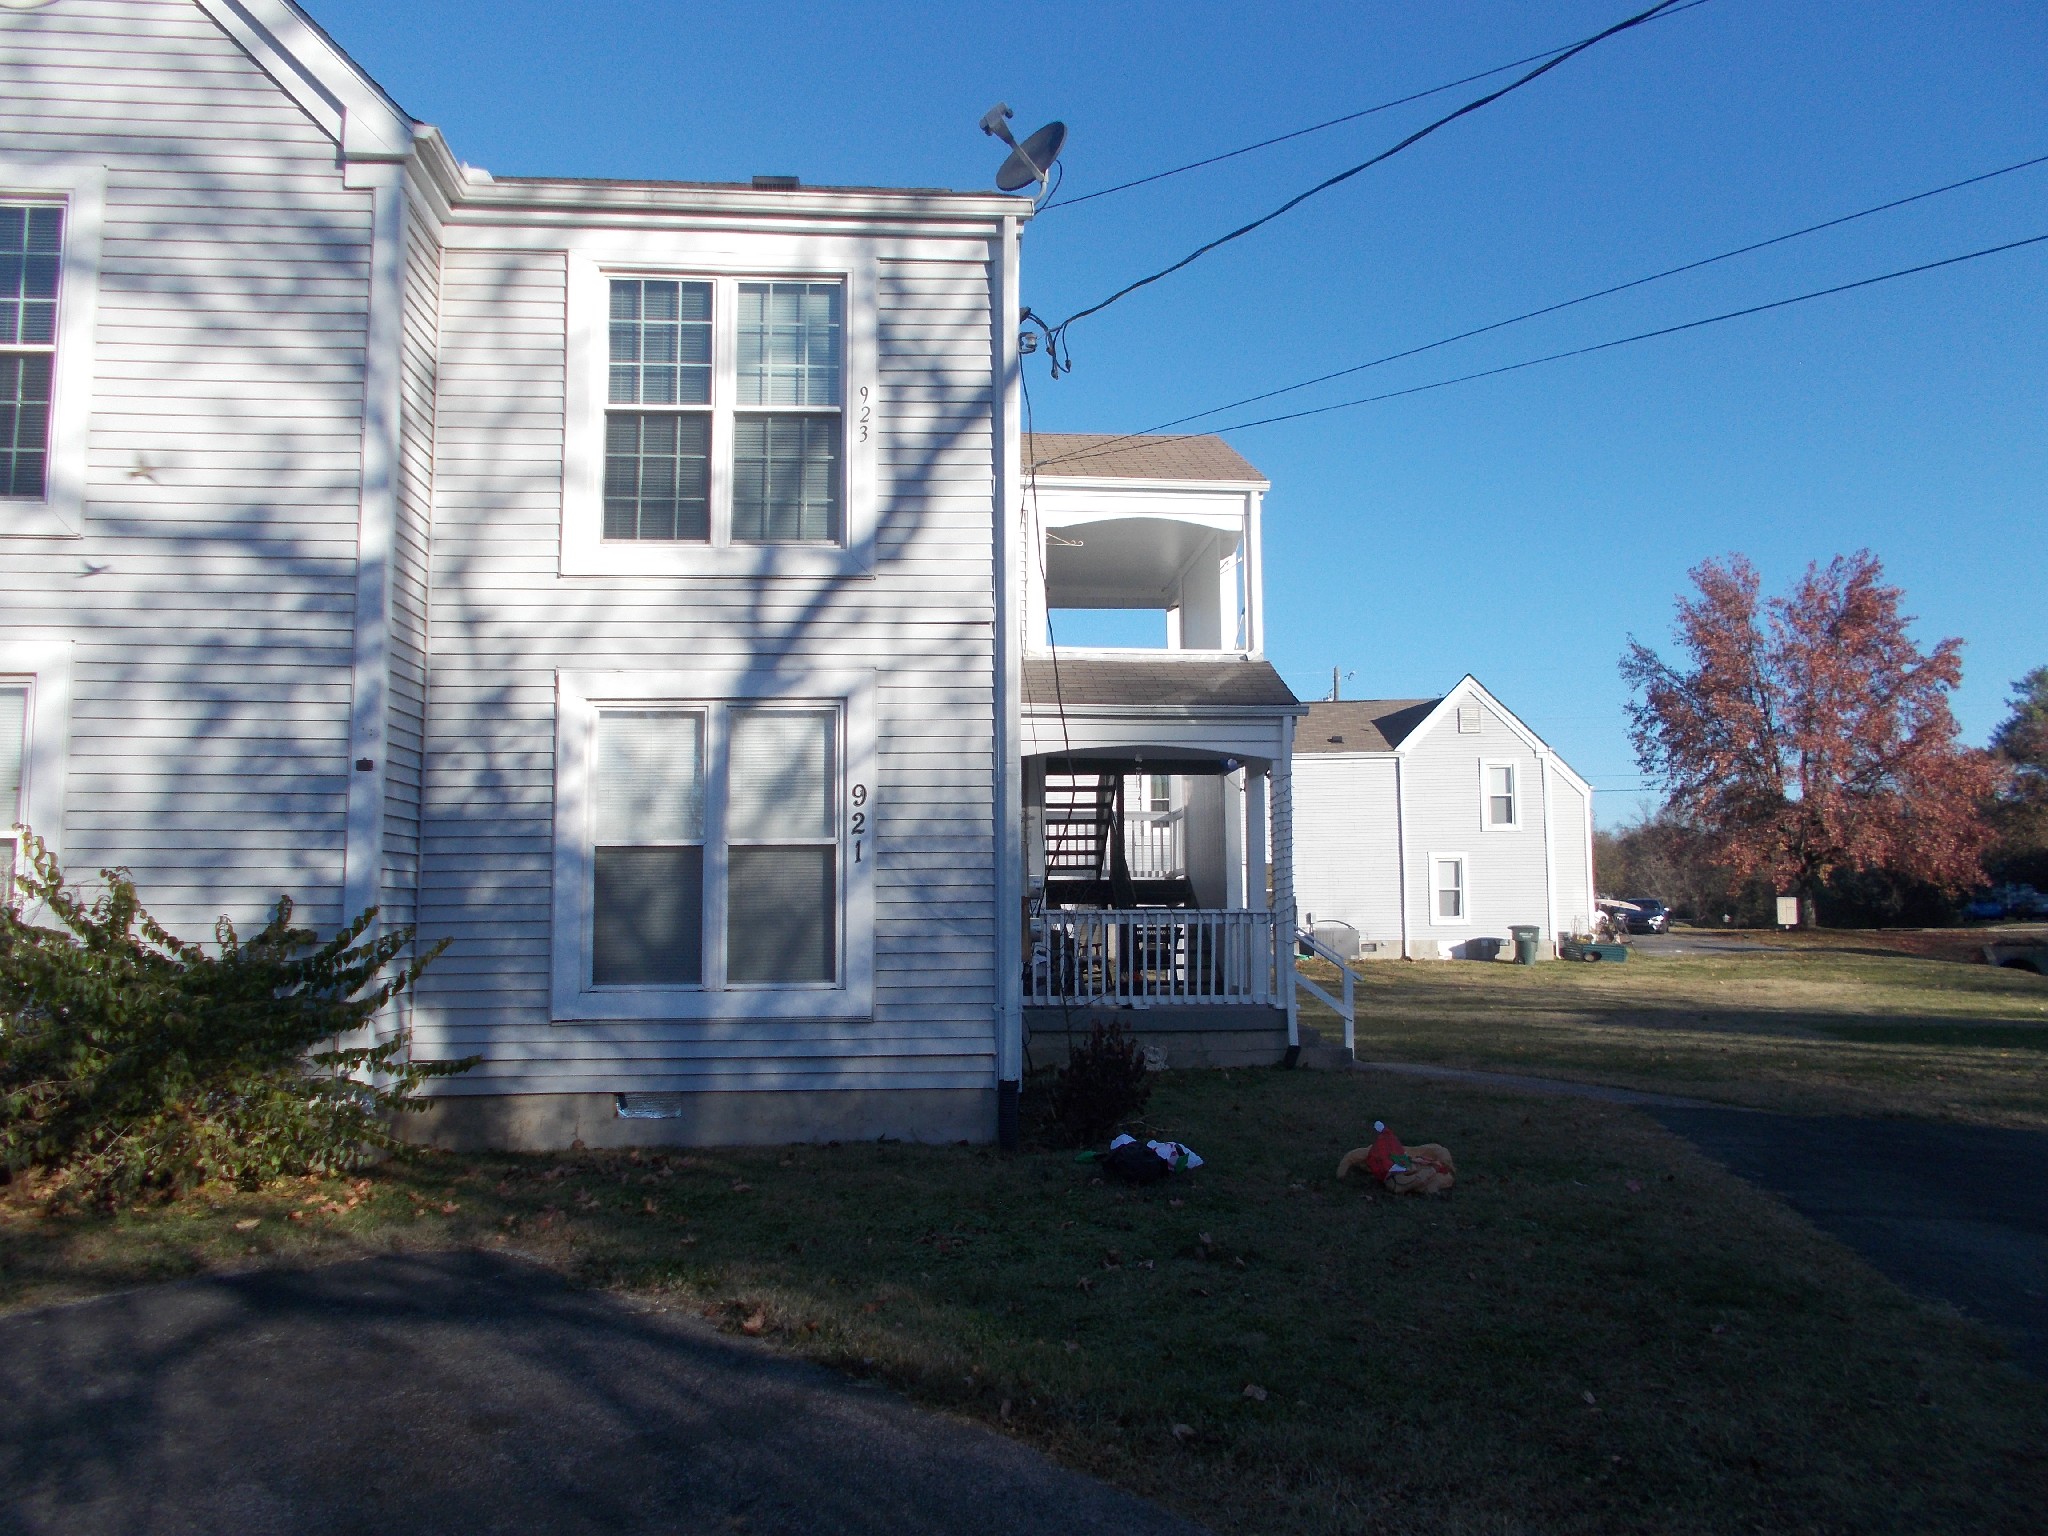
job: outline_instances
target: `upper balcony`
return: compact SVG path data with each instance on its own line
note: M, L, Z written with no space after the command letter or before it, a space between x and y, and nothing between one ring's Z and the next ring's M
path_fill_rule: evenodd
M1066 652L1077 626L1060 624L1063 610L1153 612L1162 616L1149 642L1127 632L1109 649L1191 651L1257 656L1264 652L1260 515L1268 481L1221 439L1212 435L1163 436L1041 433L1023 438L1025 504L1034 528L1027 550L1027 632L1032 650L1046 649L1053 634Z

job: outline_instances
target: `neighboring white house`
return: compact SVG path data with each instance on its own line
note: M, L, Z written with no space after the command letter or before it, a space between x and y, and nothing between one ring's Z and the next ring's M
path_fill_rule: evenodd
M1154 439L1068 462L1043 439L1028 506L1020 431L1018 259L1029 200L981 193L490 177L400 109L289 0L58 0L0 16L0 795L81 874L121 863L175 933L260 920L281 891L324 931L368 906L452 945L405 1004L419 1055L483 1059L441 1090L424 1132L445 1142L546 1145L875 1136L989 1139L1016 1098L1031 1016L1066 1024L1106 1004L1275 1060L1293 1039L1285 763L1297 704L1259 653L1258 474L1213 438ZM1178 650L1054 658L1041 639L1052 603L1164 608ZM1121 784L1168 780L1169 810L1125 826ZM1134 836L1148 880L1181 881L1141 918L1127 881Z
M1442 698L1315 702L1297 732L1294 748L1294 878L1304 923L1343 923L1356 930L1364 956L1415 958L1486 957L1499 948L1511 955L1510 926L1536 925L1548 941L1590 931L1593 913L1591 787L1527 726L1469 675Z

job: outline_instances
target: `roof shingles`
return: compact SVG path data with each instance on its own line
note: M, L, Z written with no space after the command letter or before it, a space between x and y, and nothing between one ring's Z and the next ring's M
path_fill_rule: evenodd
M1133 435L1074 433L1026 434L1022 444L1023 467L1046 476L1265 483L1267 478L1218 436L1206 434L1182 435Z
M1283 708L1298 711L1300 703L1269 662L1247 659L1200 660L1063 656L1027 658L1024 663L1024 699L1027 710L1078 707L1257 709Z
M1308 708L1308 718L1297 728L1295 754L1388 752L1399 746L1440 702L1441 698L1313 702Z

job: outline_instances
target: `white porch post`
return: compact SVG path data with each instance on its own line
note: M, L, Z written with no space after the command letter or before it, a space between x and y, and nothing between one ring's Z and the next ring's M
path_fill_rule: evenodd
M1248 768L1245 773L1244 815L1247 906L1251 911L1266 911L1269 907L1267 858L1267 802L1268 770Z
M1232 910L1248 909L1246 851L1247 845L1245 821L1246 797L1244 783L1247 773L1245 769L1222 777L1224 863L1226 878L1225 908Z
M1284 996L1289 1048L1299 1047L1296 985L1295 980L1296 917L1292 865L1293 839L1291 783L1291 761L1295 721L1290 715L1283 726L1283 751L1272 767L1271 808L1273 855L1273 903L1277 972L1276 981Z

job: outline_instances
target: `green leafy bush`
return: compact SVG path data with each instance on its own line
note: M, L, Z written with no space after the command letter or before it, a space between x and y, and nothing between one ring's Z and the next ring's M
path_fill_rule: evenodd
M1069 1063L1057 1072L1049 1099L1053 1117L1077 1144L1087 1146L1104 1139L1122 1121L1142 1110L1150 1095L1143 1052L1119 1022L1095 1023L1086 1042L1069 1046Z
M402 1145L388 1126L393 1113L422 1107L417 1091L426 1080L466 1071L478 1058L432 1062L411 1060L409 1029L373 1044L342 1044L416 979L447 942L401 964L413 932L402 928L369 937L374 907L326 941L291 925L292 902L282 896L264 929L245 942L222 917L214 951L175 938L144 910L127 870L102 870L105 892L89 900L67 887L57 861L38 838L25 836L17 905L0 906L0 1164L10 1176L30 1168L53 1174L56 1198L104 1204L224 1179L248 1188L283 1175L342 1172ZM55 927L29 921L47 913Z

